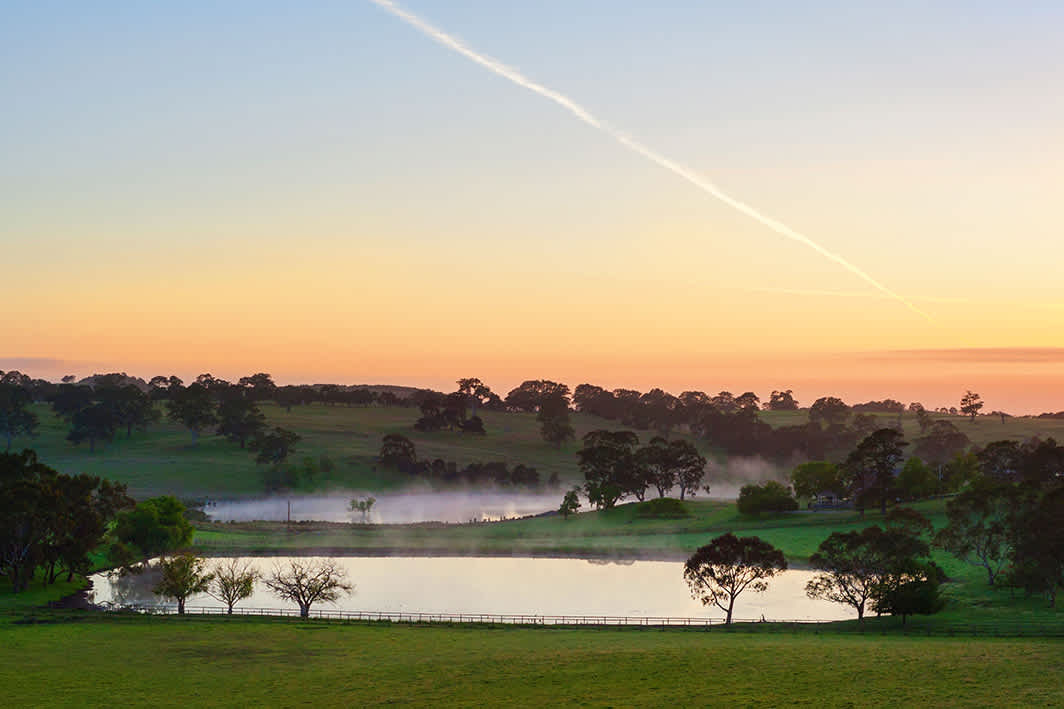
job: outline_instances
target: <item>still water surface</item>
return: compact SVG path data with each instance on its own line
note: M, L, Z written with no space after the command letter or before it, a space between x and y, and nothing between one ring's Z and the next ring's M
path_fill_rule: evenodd
M707 608L691 598L679 562L633 561L622 562L573 559L458 557L345 557L338 559L356 587L354 594L333 604L322 604L317 608L355 611L490 614L705 617L723 618L724 614L715 608ZM736 619L838 620L856 617L845 606L807 598L803 589L812 572L792 569L770 580L768 592L757 594L748 592L738 598L734 615ZM103 573L93 576L93 602L165 604L150 592L156 580L149 574L116 579ZM251 597L239 605L248 608L297 608L276 598L260 582ZM288 557L260 557L252 561L264 574L288 561ZM207 595L198 595L188 600L190 606L225 607Z

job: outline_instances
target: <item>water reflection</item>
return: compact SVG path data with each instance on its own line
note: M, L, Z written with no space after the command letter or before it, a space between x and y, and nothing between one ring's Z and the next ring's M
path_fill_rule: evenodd
M354 595L321 607L355 611L386 612L623 616L724 617L716 608L706 608L692 599L682 577L682 562L631 561L616 562L573 559L454 557L348 557L339 559L356 588ZM812 572L791 569L769 581L769 590L762 594L746 593L738 599L735 612L736 619L837 620L855 617L845 606L807 598L803 589ZM93 602L152 604L155 600L150 590L155 581L146 575L117 579L101 574L93 576ZM253 596L239 605L248 608L296 608L275 598L260 582ZM265 574L287 561L287 557L254 558L254 565ZM218 602L203 594L189 599L188 606L223 607Z

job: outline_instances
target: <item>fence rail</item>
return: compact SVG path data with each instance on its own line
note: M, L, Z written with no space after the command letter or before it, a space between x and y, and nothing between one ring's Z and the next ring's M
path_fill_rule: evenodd
M723 619L693 617L496 614L359 611L311 608L309 619L354 622L361 621L406 623L509 625L568 627L632 627L652 629L678 628L709 629L713 628L754 631L790 631L878 633L902 633L916 635L1022 637L1064 637L1064 625L1008 622L981 622L943 621L930 618L911 619L903 625L896 617L890 625L870 620L864 625L805 619L733 619L733 625L727 626ZM291 608L250 608L237 606L232 612L233 616L256 617L301 618L299 610ZM115 605L104 608L110 612L132 612L151 615L177 615L177 607L160 605ZM201 616L228 616L227 609L211 606L186 606L185 614Z

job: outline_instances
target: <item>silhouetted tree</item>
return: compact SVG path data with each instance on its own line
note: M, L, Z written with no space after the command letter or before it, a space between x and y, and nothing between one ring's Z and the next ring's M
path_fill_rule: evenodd
M973 423L980 410L983 408L984 404L979 394L968 390L961 399L960 404L960 412L969 417Z
M809 410L809 418L811 422L828 427L845 425L850 415L850 408L840 399L836 397L823 397L816 400Z
M1009 526L1010 516L1017 502L1017 494L1013 487L988 480L958 495L946 504L947 525L935 536L935 544L962 560L985 569L988 575L988 584L992 586L1009 559L1012 551Z
M114 437L117 423L112 409L103 403L95 403L74 413L71 419L71 429L66 438L76 445L84 441L89 441L90 453L95 451L97 441L111 441Z
M767 580L787 569L786 559L781 551L757 537L738 538L729 532L714 539L708 544L699 548L686 562L683 574L694 598L706 605L712 604L726 612L726 624L731 624L735 599L745 591L762 592L767 589Z
M568 398L558 392L541 399L537 419L541 427L541 437L547 442L558 448L566 441L573 439L576 435L570 423Z
M616 431L596 430L583 436L583 448L577 452L579 464L586 481L584 487L590 502L600 508L612 508L626 493L626 477L634 465L634 449L638 444L638 437L632 431Z
M579 497L579 487L566 492L559 508L559 512L566 520L570 514L574 514L582 506Z
M789 389L784 391L773 391L770 396L770 400L765 404L765 408L772 411L797 410L799 407L798 401L794 398L792 390Z
M904 457L903 450L905 443L902 433L893 428L882 428L867 436L847 458L845 467L853 476L852 492L858 503L859 509L863 512L865 499L869 497L878 498L881 512L885 514L887 502L894 487L894 477L895 469Z
M378 454L378 460L383 465L402 469L405 466L411 465L417 461L415 444L403 435L394 433L385 435L382 439L382 444Z

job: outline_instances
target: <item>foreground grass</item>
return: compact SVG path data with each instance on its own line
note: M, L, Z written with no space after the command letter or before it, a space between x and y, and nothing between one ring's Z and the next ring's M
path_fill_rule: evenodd
M771 635L713 632L448 627L222 619L139 618L126 620L91 619L40 625L0 624L0 701L6 706L75 706L130 705L177 706L407 705L434 706L772 706L795 705L824 706L1059 706L1064 704L1064 642L1057 640L1016 640L813 635Z

